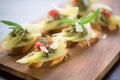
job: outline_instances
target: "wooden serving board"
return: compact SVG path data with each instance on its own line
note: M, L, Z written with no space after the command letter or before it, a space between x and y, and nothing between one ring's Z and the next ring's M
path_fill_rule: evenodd
M70 57L68 61L62 63L52 67L47 68L43 68L37 69L29 68L28 65L23 65L16 63L16 59L17 60L22 56L17 57L13 57L9 56L7 51L0 46L0 69L6 71L24 79L31 80L101 80L102 78L115 63L119 58L120 44L120 30L118 30L114 32L106 32L108 35L109 36L105 39L101 39L90 47L76 48L69 49L69 51ZM119 4L118 11L120 6ZM116 0L116 1L120 2L117 0ZM115 7L113 6L112 6L113 8ZM109 1L111 0L106 0ZM117 5L117 2L116 3Z

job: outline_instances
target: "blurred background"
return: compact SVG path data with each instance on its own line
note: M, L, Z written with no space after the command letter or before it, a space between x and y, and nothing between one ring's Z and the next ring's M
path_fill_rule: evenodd
M52 8L51 4L59 5L69 0L0 0L0 20L8 20L16 22L20 24L24 23L28 23L36 20L41 16L45 14L46 14L47 11ZM115 65L108 73L103 80L120 80L120 59ZM19 78L18 78L3 71L0 71L0 80L23 80ZM0 42L2 38L2 37L8 33L9 31L8 27L5 25L1 23L0 24ZM116 7L120 7L120 0L106 0L103 2L107 4L110 6L110 3L111 5L113 1L115 3L114 6L115 4L114 11L115 9L115 14L116 14L120 15L118 14L120 13L116 12L120 10L116 10L115 6ZM102 0L97 0L101 3L102 3ZM109 1L109 3L107 2Z

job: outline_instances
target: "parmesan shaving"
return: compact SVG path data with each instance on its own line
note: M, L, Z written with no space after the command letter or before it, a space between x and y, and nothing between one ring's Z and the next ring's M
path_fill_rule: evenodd
M40 49L44 52L48 53L48 51L44 46L40 46Z
M58 47L58 40L56 40L53 42L54 43L50 45L50 48L55 49L59 48Z
M76 33L77 32L83 32L83 30L82 25L77 22L75 22Z

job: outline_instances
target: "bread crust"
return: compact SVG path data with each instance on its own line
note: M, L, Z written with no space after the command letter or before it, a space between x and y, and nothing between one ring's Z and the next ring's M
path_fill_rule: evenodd
M30 49L34 46L35 42L40 38L38 37L33 38L29 43L28 41L25 45L21 46L18 46L13 48L9 50L6 50L10 53L8 54L12 56L16 56L23 55L21 54L28 52L26 51L32 50Z
M102 26L97 23L93 22L91 22L92 28L100 31L106 30L106 31L110 30L108 31L115 31L119 28L118 25L114 26L109 25L107 26Z
M55 65L59 63L63 62L64 58L69 55L67 55L67 49L63 55L56 58L52 60L45 62L35 62L29 65L29 67L34 68L49 67Z
M90 45L91 44L92 44L96 42L96 40L97 42L101 33L99 31L95 30L93 31L96 33L95 37L92 38L88 40ZM77 47L83 47L87 45L89 46L87 40L81 40L81 42L80 40L76 46Z
M94 42L98 41L99 38L101 34L101 32L97 30L94 30L94 31L96 35L95 36L87 41L86 39L84 40L82 40L78 42L67 41L67 48L78 47L83 47L88 45L88 41L89 41L89 44L96 43Z

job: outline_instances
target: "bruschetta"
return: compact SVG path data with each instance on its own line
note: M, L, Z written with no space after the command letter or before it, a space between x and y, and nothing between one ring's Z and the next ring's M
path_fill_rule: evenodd
M96 42L98 39L100 35L100 32L96 30L94 30L91 26L90 22L94 19L95 19L98 14L99 14L99 10L97 10L97 11L90 15L87 15L79 19L73 20L68 20L70 19L62 21L65 22L73 22L71 26L68 28L61 30L63 31L57 34L53 34L56 36L61 36L62 39L63 37L64 41L65 39L67 43L67 47L70 47L72 45L77 46L81 46L82 47L87 45L87 43L89 47L91 45L89 44Z
M68 57L66 48L66 44L64 40L58 37L51 37L47 36L49 37L41 38L39 39L37 43L36 43L34 47L36 49L21 59L17 60L18 63L23 64L29 64L27 63L31 64L29 66L34 68L47 67L52 66L61 62Z
M13 56L21 55L21 54L26 52L30 50L38 39L39 39L40 35L41 34L35 34L30 32L26 29L22 28L22 26L17 24L18 23L10 22L12 21L7 21L3 20L2 22L10 26L13 26L9 28L13 29L10 31L12 32L10 32L5 36L4 36L2 40L2 44L3 48L7 49L10 55L15 55Z
M58 35L62 36L63 40L64 38L67 43L67 47L72 47L74 46L79 47L77 46L82 47L83 47L87 45L90 46L90 44L94 43L95 42L99 39L100 34L101 33L91 28L91 24L89 23L82 25L78 25L80 24L76 22L75 25L73 25L66 29L62 30L62 32L57 35L60 36ZM78 29L78 27L80 28L82 29ZM77 30L76 28L77 26Z
M66 5L64 9L62 8L56 7L55 5L55 8L50 10L48 13L48 17L43 21L39 24L41 24L40 28L40 32L44 35L49 34L53 34L59 32L63 29L69 26L68 22L67 24L61 24L61 20L66 18L73 19L77 17L79 9L77 8L79 7L73 7L69 5Z
M120 16L117 16L113 14L113 10L108 6L103 4L93 4L91 8L92 12L97 11L95 10L100 9L100 13L92 23L92 24L96 24L100 26L101 26L102 31L104 29L108 29L109 31L113 31L118 29L118 25L120 24ZM99 29L100 29L100 28L99 28Z

